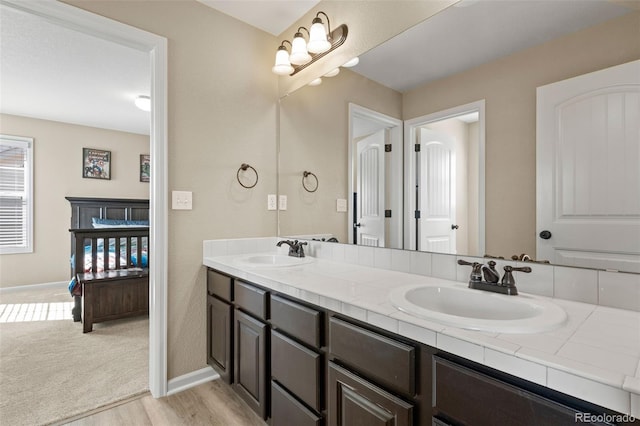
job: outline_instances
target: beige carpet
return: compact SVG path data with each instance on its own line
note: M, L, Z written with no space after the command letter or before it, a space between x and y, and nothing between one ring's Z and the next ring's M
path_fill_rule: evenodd
M70 307L71 298L64 288L13 291L0 294L0 425L38 425L54 423L136 395L148 390L148 317L139 317L96 324L92 333L82 334L82 323L74 323L71 318Z

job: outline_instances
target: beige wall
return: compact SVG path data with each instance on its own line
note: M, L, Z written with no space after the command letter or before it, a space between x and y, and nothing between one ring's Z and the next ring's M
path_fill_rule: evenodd
M276 126L277 78L270 70L277 45L276 38L195 1L100 1L68 0L70 4L165 37L168 41L168 146L169 190L193 191L193 211L169 211L168 284L168 377L172 378L206 367L206 327L205 270L202 265L202 240L230 237L271 236L276 234L276 212L266 212L267 193L276 193ZM259 172L259 183L252 190L241 188L236 180L236 171L242 163L249 163Z
M349 199L348 188L348 104L351 102L396 118L401 117L401 94L378 84L344 68L337 77L323 79L321 86L306 86L287 97L281 99L280 121L279 192L288 196L288 210L280 212L280 235L325 234L332 233L342 242L348 242L348 213L336 212L336 198ZM302 174L306 169L318 175L319 185L317 192L309 193L302 188Z
M404 94L403 101L403 118L406 120L482 99L486 101L486 253L508 256L525 252L535 254L536 234L535 224L536 198L535 190L536 98L536 87L630 61L640 58L640 13L633 13L598 26L570 35L453 76L426 85Z
M0 287L7 287L69 280L69 265L70 241L69 233L71 209L65 196L85 196L131 198L149 198L149 183L139 182L139 154L149 154L149 140L148 136L3 114L0 117L0 134L28 137L34 138L34 253L0 255ZM83 147L110 150L112 158L111 180L103 180L82 178L82 151Z

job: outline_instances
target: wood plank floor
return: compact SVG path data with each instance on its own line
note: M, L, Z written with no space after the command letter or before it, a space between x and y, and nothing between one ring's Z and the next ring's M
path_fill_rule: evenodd
M220 380L215 380L167 397L155 399L149 393L142 397L79 419L63 424L70 426L168 426L191 425L232 426L266 426L265 422L248 407L235 393L230 386Z

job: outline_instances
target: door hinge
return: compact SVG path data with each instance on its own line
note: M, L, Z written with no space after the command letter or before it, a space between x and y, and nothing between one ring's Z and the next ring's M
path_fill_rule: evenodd
M385 152L392 152L392 144L385 144Z
M416 210L414 213L415 220L416 219L420 219L420 210Z
M391 218L392 216L392 210L385 210L385 218Z
M419 152L421 151L420 146L420 144L415 144L414 147L415 152Z

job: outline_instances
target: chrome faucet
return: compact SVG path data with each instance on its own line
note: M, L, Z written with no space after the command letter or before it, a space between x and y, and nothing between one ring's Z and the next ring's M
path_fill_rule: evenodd
M501 281L499 281L499 273L495 268L496 262L492 261L488 261L488 266L484 266L480 263L476 262L469 262L462 260L458 260L458 264L472 266L472 271L470 275L469 288L494 292L509 295L517 295L518 293L512 271L531 273L531 267L513 267L508 265L504 267L504 274ZM482 279L484 274L484 280Z
M288 255L294 257L302 258L305 257L305 252L304 254L303 246L309 244L306 242L300 242L297 240L292 241L290 240L281 240L276 244L279 248L283 244L289 245L289 250Z

